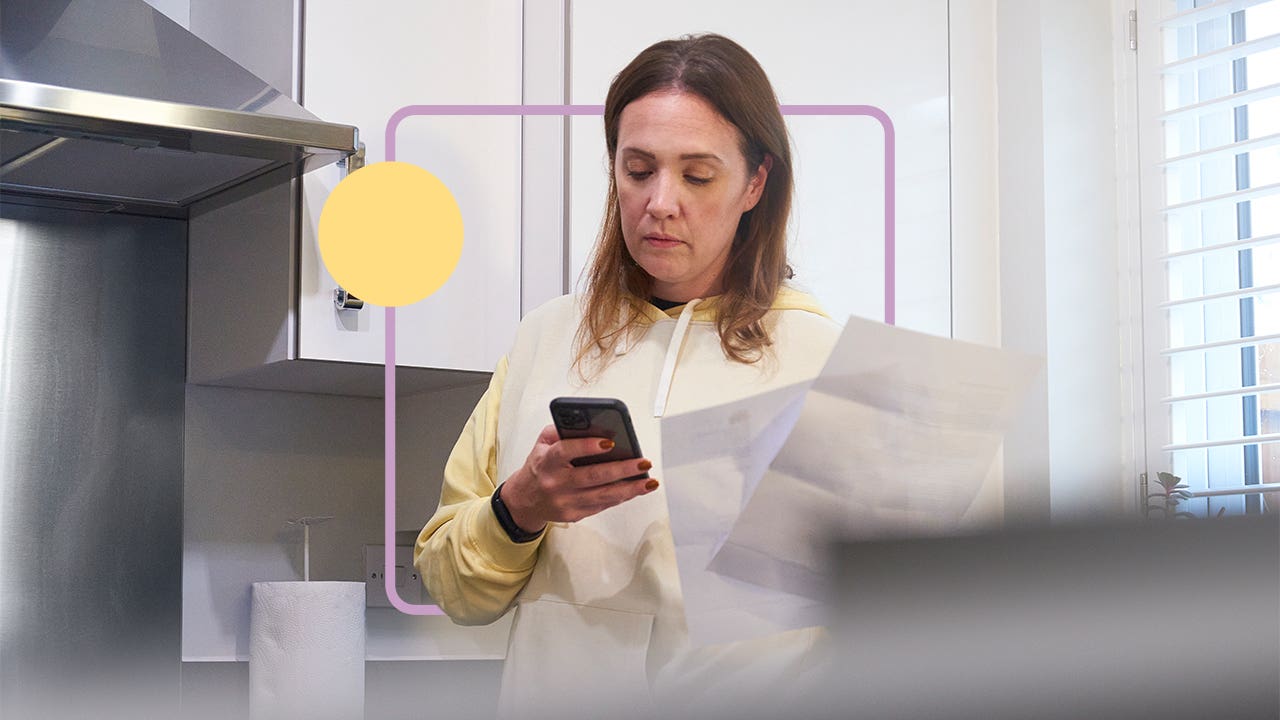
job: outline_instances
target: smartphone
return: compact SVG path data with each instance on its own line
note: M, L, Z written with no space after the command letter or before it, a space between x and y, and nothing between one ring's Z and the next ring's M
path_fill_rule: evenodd
M570 464L578 466L621 460L641 458L641 452L627 407L621 400L614 398L594 398L560 397L550 401L550 409L554 424L561 439L596 437L613 439L615 445L611 450L597 454L573 459ZM649 478L646 472L622 479L629 480Z

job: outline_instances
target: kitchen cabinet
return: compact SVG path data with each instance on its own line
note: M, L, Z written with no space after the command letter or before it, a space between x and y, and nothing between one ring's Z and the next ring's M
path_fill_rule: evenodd
M192 219L192 306L190 379L194 382L378 396L385 353L384 312L381 306L339 311L332 301L337 284L325 269L318 250L316 228L324 201L347 171L337 164L308 174L298 186L279 185L250 196L200 208ZM517 0L450 3L395 2L378 6L378 17L355 14L357 6L336 0L308 1L295 41L297 91L304 106L321 118L358 126L369 163L384 160L387 120L405 104L475 105L518 104L522 101L522 4ZM397 353L401 391L418 391L480 381L508 348L521 315L521 117L415 115L398 125L396 158L430 170L449 187L462 210L465 236L462 257L451 279L432 297L397 310ZM557 249L563 244L554 236L547 239Z
M383 22L364 16L355 28L352 5L329 0L307 3L303 92L303 105L321 117L341 117L361 128L369 163L385 160L387 122L400 107L412 104L490 105L521 103L521 3L517 0L487 0L466 3L400 2L378 5ZM398 363L412 366L489 372L508 347L520 316L521 117L449 116L414 115L398 126L396 160L410 162L431 172L449 187L463 212L464 244L461 260L448 282L433 296L397 311ZM304 181L300 267L299 348L308 358L379 363L384 357L383 313L380 308L335 312L331 294L336 285L320 262L315 230L322 204L343 173L335 167L311 174Z
M795 0L782 6L733 0L649 0L642 12L631 12L619 23L620 2L569 2L571 96L576 103L603 103L611 79L635 54L656 41L709 30L732 38L752 53L767 72L782 105L872 105L887 113L896 130L896 320L902 326L948 337L951 326L951 248L948 5L947 0L854 0L834 4L828 0ZM868 116L791 116L786 119L792 136L796 188L789 238L789 254L798 286L814 294L830 314L841 322L851 314L878 320L885 317L884 133L879 122ZM570 135L570 277L577 278L592 246L606 188L602 119L575 116Z
M387 120L407 105L601 104L613 75L638 51L656 40L710 29L741 41L767 68L783 105L870 105L885 111L895 126L895 312L898 325L949 336L952 322L951 115L946 0L911 0L887 5L869 0L840 4L802 0L787 5L788 22L780 25L773 11L723 0L688 5L674 0L654 0L650 11L616 23L617 3L570 3L563 0L494 0L466 3L387 2L375 14L355 16L355 5L337 0L307 2L294 75L304 106L324 119L359 126L370 163L385 160ZM466 227L462 258L453 277L433 296L397 311L397 353L404 392L480 381L506 350L523 313L554 296L572 290L596 236L605 189L602 124L598 117L417 114L398 125L396 157L436 174L456 194ZM295 190L280 187L208 211L192 222L192 346L190 374L192 381L366 395L380 395L385 340L381 307L337 311L332 303L336 284L320 261L315 230L323 202L345 171L334 165L309 174ZM797 185L790 238L797 285L815 295L834 317L885 317L885 132L871 116L790 117ZM279 212L289 202L297 202L296 213Z

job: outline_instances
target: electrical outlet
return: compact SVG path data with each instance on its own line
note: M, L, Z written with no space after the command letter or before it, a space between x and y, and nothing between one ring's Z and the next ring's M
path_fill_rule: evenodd
M395 587L400 598L409 604L420 604L424 602L425 592L417 570L412 563L413 546L397 546L395 549L396 569ZM366 607L393 607L385 592L384 569L384 545L365 545L365 563Z

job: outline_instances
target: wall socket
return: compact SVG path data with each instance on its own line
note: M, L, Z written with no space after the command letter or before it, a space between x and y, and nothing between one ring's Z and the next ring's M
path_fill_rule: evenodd
M395 546L395 584L399 597L404 601L411 604L427 604L427 595L417 570L412 563L413 546ZM386 594L384 580L384 545L365 545L365 563L366 607L393 607Z

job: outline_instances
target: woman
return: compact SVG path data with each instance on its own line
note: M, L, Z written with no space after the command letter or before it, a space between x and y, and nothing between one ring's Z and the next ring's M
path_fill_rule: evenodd
M690 653L664 492L658 480L620 480L647 471L661 479L659 418L706 407L813 377L821 368L840 329L807 296L787 288L786 229L792 194L791 156L786 129L768 78L749 52L722 36L704 35L657 43L643 51L612 81L603 114L611 174L603 225L582 296L553 300L524 318L511 352L501 361L447 463L440 507L418 537L415 562L431 595L457 623L484 625L516 607L499 708L504 715L530 718L530 708L583 713L593 698L642 715L659 676L676 676L687 687L710 687L715 667L735 652L713 648ZM569 461L606 448L604 439L559 440L549 420L548 402L556 396L618 397L629 406L645 458L576 468ZM815 634L802 632L760 648L745 648L755 669L768 665L781 674L804 663Z

